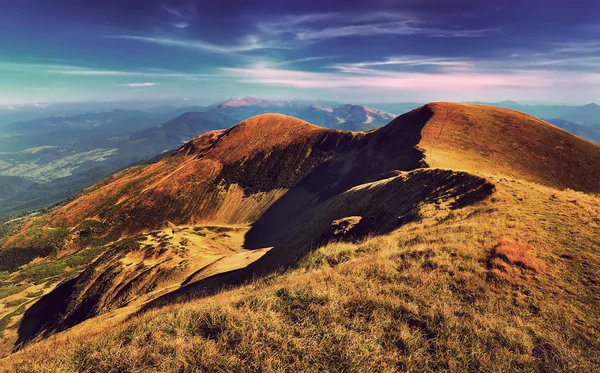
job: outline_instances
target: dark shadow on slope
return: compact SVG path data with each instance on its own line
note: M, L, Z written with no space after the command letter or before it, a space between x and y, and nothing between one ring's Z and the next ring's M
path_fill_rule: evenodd
M423 153L416 147L421 138L421 130L434 113L426 105L399 117L383 128L358 137L352 141L335 142L331 135L331 146L326 142L319 145L326 150L333 151L333 155L316 167L304 177L258 219L246 236L245 248L251 249L275 247L253 264L243 269L219 275L189 284L150 303L145 310L187 298L213 293L224 286L238 285L250 279L267 274L281 268L287 268L293 265L309 251L327 240L326 236L333 220L358 214L364 217L354 236L359 231L374 235L383 234L399 227L403 221L400 217L411 211L428 196L417 178L412 178L411 187L407 188L402 176L397 177L392 185L403 185L412 202L400 198L391 191L389 195L378 196L377 204L367 203L372 189L344 192L356 186L381 179L383 175L393 170L409 171L426 166ZM47 335L75 325L94 315L93 298L84 304L77 304L77 289L85 289L87 275L85 270L76 280L70 294L63 289L56 293L52 292L43 298L25 313L19 332L19 344L23 344L39 335ZM257 185L244 185L242 180L232 180L251 191ZM277 177L271 170L276 168L272 165L267 169L269 177ZM289 160L293 166L292 153L283 158ZM55 302L55 307L44 306ZM255 182L265 182L259 177ZM385 206L396 206L392 210ZM72 299L76 304L68 304Z
M97 259L75 278L62 283L31 306L24 314L18 330L18 338L15 349L18 349L35 338L48 336L54 333L65 330L98 314L101 299L107 294L114 298L119 297L118 289L111 289L112 280L119 272L112 267L100 272L95 271L98 265L113 264L118 268L121 259L129 252L138 248L139 246L136 240L131 238L120 241ZM123 287L127 287L128 283L122 283Z
M272 249L259 260L245 268L189 284L171 293L162 296L144 307L143 311L170 304L213 294L225 287L241 285L249 281L274 272L292 267L309 252L332 240L357 242L365 238L389 233L412 221L419 219L419 208L424 204L448 203L453 208L458 208L479 202L492 194L495 187L485 179L463 172L434 169L419 169L373 183L363 185L345 192L320 203L314 203L307 209L282 219L278 227L281 230L273 234L277 242ZM337 233L338 223L346 219L357 222ZM270 234L274 231L264 231L263 234ZM277 220L272 216L272 222Z
M76 279L71 279L58 286L51 292L44 296L30 307L24 314L18 330L18 339L15 345L14 351L19 349L34 338L44 336L44 330L47 325L55 321L59 321L58 318L63 310L68 307L68 302L76 284Z
M424 160L424 154L416 147L421 139L421 130L434 113L425 106L398 117L385 127L364 136L350 147L341 148L337 154L317 167L281 198L256 221L246 236L245 248L250 249L276 246L287 233L290 227L297 225L299 220L310 219L311 211L320 203L355 186L380 179L388 172L392 170L408 171L427 166Z

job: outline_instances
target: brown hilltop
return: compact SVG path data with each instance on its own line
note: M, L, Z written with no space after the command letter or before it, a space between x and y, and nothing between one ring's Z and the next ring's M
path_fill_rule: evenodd
M53 212L49 217L49 224L73 229L86 220L102 222L104 234L111 233L113 237L164 227L167 221L177 224L190 224L202 222L245 223L256 221L268 208L291 188L298 187L324 200L356 185L376 180L390 170L407 171L422 167L435 167L466 171L484 176L497 175L527 180L550 186L600 193L600 147L568 133L534 117L511 110L479 105L448 103L431 103L403 115L378 130L367 132L350 132L324 129L292 117L276 114L265 114L248 119L231 128L202 135L186 144L174 154L150 165L134 167L116 174L91 187L73 201ZM18 234L4 246L25 245Z
M573 135L533 116L507 109L483 105L438 102L429 104L419 110L430 110L433 114L421 131L422 139L418 146L424 150L428 166L466 170L486 175L499 175L522 179L562 189L568 188L600 194L600 146ZM393 121L388 128L381 131L390 131L394 125Z
M254 220L286 189L295 185L318 165L333 155L335 151L358 138L361 134L329 130L312 125L295 118L276 114L267 114L248 119L227 130L210 132L186 144L173 155L148 166L129 169L91 188L79 198L56 211L50 218L57 223L72 226L85 219L98 219L123 232L135 233L148 228L156 228L168 221L180 224L207 221L216 221L228 223L249 222ZM255 196L250 199L245 197L250 194Z
M146 309L208 293L225 285L235 285L282 267L294 266L313 249L329 242L357 242L372 236L388 235L412 223L435 218L436 224L455 220L461 210L487 201L492 207L484 211L497 211L498 204L488 197L496 192L506 201L512 189L504 185L500 191L494 188L507 178L533 184L545 201L553 191L535 183L558 189L572 188L590 193L600 193L600 147L525 114L486 106L433 102L398 117L386 126L369 132L331 131L285 115L267 114L250 118L231 128L203 134L155 163L129 168L94 185L72 201L25 226L21 232L3 244L6 248L25 247L56 231L67 232L61 253L108 244L100 256L75 278L65 282L28 309L18 332L19 343L61 331L93 317L124 307L129 314L141 308ZM467 217L485 213L472 211ZM452 226L461 227L462 223L456 220Z

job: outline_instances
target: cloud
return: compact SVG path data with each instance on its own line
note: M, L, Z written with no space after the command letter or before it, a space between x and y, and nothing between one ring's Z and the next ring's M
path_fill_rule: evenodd
M353 36L397 35L426 35L432 37L480 37L493 29L463 30L439 29L422 27L414 24L410 21L397 21L391 22L357 25L331 27L320 29L310 29L300 30L296 32L296 38L302 40L310 40L334 38Z
M399 12L377 12L355 13L328 12L321 13L285 16L272 21L262 21L254 23L257 33L244 36L237 44L212 43L204 40L194 39L181 39L168 36L133 35L124 35L108 36L112 38L129 40L169 47L176 47L213 53L228 54L234 54L259 50L274 49L289 49L300 48L325 39L339 38L353 36L402 35L423 35L431 37L480 37L494 30L493 28L483 29L458 29L445 24L437 24L426 22L411 14ZM181 19L185 19L172 24L175 28L184 29L190 26L185 16L180 10L172 8L164 8L170 13Z
M84 66L52 64L33 64L10 62L0 62L0 71L13 71L29 73L43 73L61 75L84 76L106 76L121 77L144 78L159 78L166 79L171 78L187 80L194 80L210 78L219 78L219 76L211 73L207 74L203 73L185 72L156 68L149 68L138 70L120 70L106 69Z
M240 44L236 45L215 44L199 40L193 40L175 39L163 37L137 36L133 35L117 35L110 38L138 41L140 42L171 47L178 47L193 50L197 50L206 52L226 54L232 54L263 49L282 49L285 48L274 43L263 43L258 37L251 35L245 36Z
M123 86L133 88L148 87L155 86L159 83L151 82L144 82L142 83L132 83L122 84L118 84L119 86Z
M433 67L446 72L472 69L473 65L472 61L464 59L434 57L414 56L409 55L400 57L389 57L381 61L371 61L352 63L344 63L334 64L329 66L341 72L349 73L378 74L377 68L382 67Z
M185 19L189 20L195 18L197 14L197 10L194 4L191 3L187 5L189 6L175 8L170 6L163 6L163 9L172 16L181 19Z
M184 18L184 15L178 10L174 8L169 8L171 7L164 6L163 9L172 15L173 15L180 18Z
M551 52L555 53L578 54L585 54L587 55L592 54L596 54L600 53L600 42L596 41L573 41L569 42L563 42L553 43L552 46Z
M287 59L265 63L265 65L276 66L285 65L289 65L298 63L316 61L335 58L333 57L335 56L311 56L313 57L308 57L292 59Z
M182 21L180 22L174 23L173 26L179 29L184 29L188 27L189 27L189 23Z
M292 34L296 40L308 41L355 36L398 35L423 35L431 37L454 37L458 38L471 37L481 37L497 28L458 29L447 24L441 23L437 24L433 22L423 20L413 14L401 12L379 12L353 13L343 13L335 12L299 15L300 16L288 16L283 19L259 24L258 28L264 33L273 35L282 34Z
M237 78L240 82L300 88L345 89L375 89L397 91L434 92L460 92L467 93L479 90L509 89L544 89L550 87L557 87L563 84L589 86L600 80L600 74L573 74L565 72L562 76L544 71L507 71L489 72L477 70L460 72L449 74L439 74L416 72L381 71L360 74L341 72L312 72L260 67L222 69L224 73Z

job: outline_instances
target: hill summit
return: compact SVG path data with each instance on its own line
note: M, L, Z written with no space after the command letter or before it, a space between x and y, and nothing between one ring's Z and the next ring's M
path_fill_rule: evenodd
M378 352L368 353L389 364L416 364L413 368L432 369L427 358L411 363L406 357L419 349L441 362L456 342L451 331L469 319L466 334L474 345L497 342L497 333L503 334L502 353L492 358L498 364L508 355L529 367L539 359L553 365L548 346L550 335L562 341L593 337L594 278L600 263L586 244L597 243L600 181L600 147L529 115L489 106L440 102L428 104L402 115L375 131L357 132L325 129L287 115L267 114L251 117L230 128L206 133L153 163L129 168L97 183L75 199L28 223L2 245L6 251L45 245L51 237L57 251L39 262L96 249L97 257L80 273L57 286L25 311L13 341L18 347L56 333L75 333L93 320L118 320L153 309L146 318L174 310L160 308L197 299L198 303L223 300L230 308L218 308L200 317L216 329L177 319L203 343L209 339L224 353L240 358L242 343L274 343L271 338L296 335L304 343L328 344L319 335L329 323L336 324L335 338L349 338L353 352L365 343L365 327L370 324L383 339L372 342ZM553 310L562 316L574 310L586 326L582 332L573 322L560 331L548 332L557 315L539 308L551 306L542 296L554 285L562 297ZM238 324L251 329L262 322L278 330L269 336L259 333L233 337ZM559 356L560 364L580 363L590 357L594 346L568 351L573 360ZM546 334L528 339L509 326L518 321ZM501 315L483 299L485 293L512 311ZM585 237L566 244L564 230L570 229ZM336 361L313 357L334 370ZM221 295L223 287L239 287L229 295ZM290 364L301 370L303 365L290 355ZM489 361L476 360L488 368Z

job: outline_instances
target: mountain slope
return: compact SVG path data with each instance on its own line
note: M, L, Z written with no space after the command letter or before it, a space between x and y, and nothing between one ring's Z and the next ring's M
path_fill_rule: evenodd
M177 117L157 127L154 127L130 136L130 141L139 141L143 139L148 139L159 142L162 148L175 147L203 133L219 129L226 128L234 124L234 120L224 115L217 113L195 112L185 112Z
M564 114L561 118L583 125L595 125L600 124L600 105L595 103L591 103L586 105L579 107L574 108L568 112Z
M105 111L66 116L57 116L4 126L4 137L0 138L0 174L4 175L25 177L46 184L46 188L52 189L61 182L56 179L82 179L89 173L96 175L95 170L107 170L101 177L138 162L147 160L178 147L202 133L228 127L250 116L272 112L290 115L330 128L357 130L371 129L387 124L395 115L358 105L342 105L333 107L302 102L277 101L249 97L242 99L232 99L207 107L161 107L146 111L124 110ZM0 215L4 216L50 205L60 201L59 197L66 197L68 193L49 194L25 201L26 193L19 197L19 203L10 202L0 205ZM97 181L97 177L70 185L67 190L78 192L82 187Z
M48 144L13 152L0 152L0 174L25 177L37 182L35 190L23 191L12 200L0 202L0 217L54 204L115 171L139 162L154 158L164 152L175 148L202 133L212 130L226 128L236 121L218 113L201 113L193 112L181 114L179 110L167 112L151 113L141 112L140 117L127 117L123 111L110 112L108 122L88 130L69 130L67 135L63 135L64 130L43 135L9 137L5 139L7 143L19 143L19 139L32 138L40 144ZM142 128L150 127L150 123L171 116L179 115L161 126L135 131L138 122L149 121ZM77 116L84 124L91 120L90 114ZM106 126L113 126L122 133L107 132ZM61 127L67 126L61 122L56 126ZM60 146L53 145L55 139Z
M426 161L430 166L460 169L491 175L497 174L531 181L559 188L568 188L595 193L600 193L600 179L589 176L600 173L600 148L596 145L576 137L537 118L510 110L480 105L434 103L426 106L432 113L432 117L423 128L420 146L426 154ZM395 132L388 131L392 137Z
M291 188L297 187L316 197L321 201L359 184L375 181L389 170L411 170L425 165L462 170L481 175L497 175L519 178L559 188L568 188L596 193L600 192L600 180L589 176L600 174L600 148L535 118L505 109L474 105L433 103L403 115L378 131L367 133L356 133L327 130L290 117L279 115L264 115L247 120L227 130L210 132L190 142L171 155L156 163L132 168L112 176L86 191L83 195L49 215L49 224L74 228L85 219L97 219L104 223L111 234L133 234L149 229L161 228L167 220L177 224L191 224L199 222L245 223L253 221ZM7 244L27 246L27 240L17 234Z
M25 178L12 176L0 176L0 200L7 199L20 192L27 189L29 187L34 184L34 182Z
M311 371L315 370L340 371L477 371L590 372L600 368L597 310L600 263L594 248L598 246L600 198L571 191L560 191L525 182L491 178L497 188L492 197L471 205L452 209L445 203L426 203L419 206L415 217L393 232L356 241L340 232L336 240L312 251L293 270L250 281L247 285L194 299L189 299L127 319L128 312L117 309L78 325L52 338L33 344L1 361L9 372L144 370L149 372L204 371ZM416 183L409 196L419 193L422 184ZM338 221L335 230L343 231Z
M552 118L554 119L547 119L548 122L553 124L573 134L587 139L596 143L596 144L600 144L600 124L596 125L591 125L587 126L578 124L562 119Z
M59 256L96 247L104 253L85 272L63 283L26 310L13 337L21 344L77 325L90 317L122 318L140 310L152 310L192 298L210 296L226 285L243 285L257 276L268 276L279 270L301 265L302 260L318 260L309 253L320 246L340 241L351 245L349 255L360 255L364 250L351 248L374 237L405 237L390 248L390 255L400 255L394 248L410 247L406 259L424 271L437 270L444 283L457 288L450 272L468 277L469 267L479 286L503 293L516 283L543 295L558 278L563 282L560 292L567 298L560 305L561 316L573 306L587 327L579 331L571 324L557 338L593 338L592 310L599 302L592 295L597 284L592 281L587 288L578 284L590 282L600 267L589 249L597 243L597 197L560 189L570 188L592 194L599 192L600 148L540 120L514 111L470 104L433 103L408 112L381 129L369 133L328 130L288 116L271 114L248 119L229 129L208 132L154 163L130 168L102 181L71 202L32 222L2 243L5 251L46 246L52 238ZM152 231L170 229L174 235L190 226L250 225L239 250L264 250L239 264L211 264L210 270L200 270L194 255L179 253L179 246L147 245L144 242ZM371 285L387 288L389 280L384 272L381 278L371 272L366 261L358 272ZM416 312L423 325L412 322L406 326L424 333L440 333L445 329L426 325L433 320L424 313ZM437 245L427 248L428 226L451 231L456 237L433 232ZM542 330L547 341L551 314L531 323ZM444 242L454 242L461 264L453 264ZM348 298L336 306L343 315L355 314ZM579 362L590 356L590 348L580 348L574 362ZM564 230L572 229L582 235L573 238L569 245ZM450 333L441 336L444 350L451 349ZM296 295L276 292L278 299L296 301ZM580 267L580 258L571 261L575 252L592 267ZM398 259L392 272L408 271ZM521 344L519 350L539 345L537 340ZM500 300L522 313L525 306ZM463 222L486 229L462 230ZM429 304L442 295L431 288ZM485 342L473 335L477 343L487 343L495 338L486 334ZM173 263L187 260L189 267L177 268ZM210 253L210 241L197 248ZM344 324L349 333L357 333L354 326ZM535 355L547 353L542 343ZM527 211L543 211L543 216L531 215ZM280 283L289 289L296 280ZM123 278L133 278L130 286L123 284ZM566 250L571 259L558 259ZM420 229L419 237L405 238ZM172 264L163 254L177 258ZM231 263L238 263L241 257L231 257ZM461 321L447 315L456 326ZM334 282L342 273L332 272ZM506 327L494 327L508 334Z

